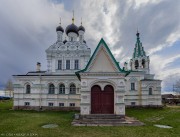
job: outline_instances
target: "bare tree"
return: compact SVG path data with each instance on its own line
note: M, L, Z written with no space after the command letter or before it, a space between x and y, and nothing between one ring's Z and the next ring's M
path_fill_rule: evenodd
M6 84L5 89L5 94L8 95L10 96L8 97L12 97L14 89L13 88L13 84L11 79L9 79Z

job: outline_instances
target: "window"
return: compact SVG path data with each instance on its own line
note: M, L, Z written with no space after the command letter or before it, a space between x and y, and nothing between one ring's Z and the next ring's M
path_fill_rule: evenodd
M75 60L74 69L77 70L79 69L79 60Z
M145 59L143 59L142 62L142 67L145 68Z
M71 41L73 41L73 37L71 37Z
M60 107L64 107L64 103L59 103L59 105Z
M152 95L152 88L149 88L149 95Z
M47 105L51 107L52 105L53 107L53 103L51 102Z
M73 84L71 84L70 87L70 94L76 94L76 86Z
M58 60L58 70L62 70L62 60Z
M30 102L25 102L25 106L30 106Z
M131 90L135 90L135 83L131 83Z
M59 94L65 94L65 88L64 84L60 84L59 87Z
M133 106L136 105L136 102L131 102L132 107Z
M75 103L70 103L70 107L75 107Z
M50 84L49 87L49 94L54 94L55 92L55 88L54 84Z
M70 67L70 60L66 60L66 69L68 69L69 71Z
M80 41L82 41L82 35L79 36Z
M31 90L31 86L29 85L30 84L26 85L26 94L30 94Z
M136 60L135 63L135 69L138 69L139 65L138 60Z

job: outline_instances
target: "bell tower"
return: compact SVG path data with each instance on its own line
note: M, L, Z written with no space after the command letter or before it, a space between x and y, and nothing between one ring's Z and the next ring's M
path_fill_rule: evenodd
M137 38L134 50L132 57L132 59L130 61L130 66L131 70L136 71L143 71L147 73L145 74L149 74L149 65L150 61L149 56L146 56L146 52L144 51L144 47L143 47L141 42L140 39L140 32L139 34L138 30L136 34Z

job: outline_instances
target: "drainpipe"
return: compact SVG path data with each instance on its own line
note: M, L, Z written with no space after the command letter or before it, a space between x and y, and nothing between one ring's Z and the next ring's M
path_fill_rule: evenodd
M42 78L41 74L39 75L40 81L40 101L39 99L40 103L40 107L39 105L41 111L42 107L42 83L41 85Z

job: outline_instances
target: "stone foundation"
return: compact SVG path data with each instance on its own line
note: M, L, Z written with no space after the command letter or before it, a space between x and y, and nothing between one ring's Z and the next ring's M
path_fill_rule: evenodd
M16 110L33 110L42 111L46 110L59 111L80 111L80 107L56 107L42 106L41 108L38 106L14 106L13 109Z
M127 105L124 107L129 108L163 108L163 105L133 105L135 106L131 105Z
M42 111L46 110L59 111L80 111L80 107L57 107L53 106L55 107L43 106L41 108L38 106L14 106L13 109L16 110L31 110ZM129 105L124 106L127 108L163 108L163 105L137 105L135 106Z

